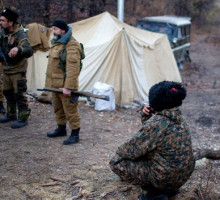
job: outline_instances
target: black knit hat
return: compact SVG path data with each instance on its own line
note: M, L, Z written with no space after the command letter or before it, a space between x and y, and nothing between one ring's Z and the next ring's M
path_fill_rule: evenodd
M60 19L58 19L54 20L54 22L52 24L52 26L55 26L61 29L66 31L67 33L68 29L68 26L64 20Z
M150 88L149 95L149 105L156 111L161 111L165 109L169 109L180 106L185 98L186 96L186 89L181 83L169 81L163 81L154 85Z
M6 8L1 12L1 16L3 16L9 20L10 21L16 22L19 15L13 11L8 8Z

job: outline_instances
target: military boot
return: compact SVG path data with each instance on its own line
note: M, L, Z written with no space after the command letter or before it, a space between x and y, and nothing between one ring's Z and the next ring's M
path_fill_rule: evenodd
M69 145L74 143L78 143L79 139L79 134L80 128L72 130L71 135L67 140L64 140L63 144L65 145Z
M6 115L6 116L0 119L0 123L7 123L8 122L17 120L17 117L15 116L10 116Z
M21 128L28 125L28 121L27 120L25 121L17 121L11 124L11 128L14 129Z
M152 200L151 197L142 193L138 196L138 200Z
M47 133L47 137L54 138L55 137L59 137L66 136L66 134L67 136L66 125L58 125L56 129L54 131L50 132Z
M138 198L138 200L168 200L168 196L164 194L145 194L145 195L142 193L141 193Z
M12 121L17 120L16 113L16 104L7 104L7 113L5 117L1 119L0 118L0 123L6 123Z
M147 192L147 194L142 194L144 193L140 194L140 195L138 199L141 200L168 200L168 195L157 189L150 184L146 185L143 185L141 186L142 190L148 191Z
M28 125L28 121L27 120L30 114L31 110L29 109L26 110L18 111L18 120L15 122L11 124L11 128L14 129L21 128Z
M3 105L3 103L4 102L0 101L0 112L1 114L5 114L5 109Z

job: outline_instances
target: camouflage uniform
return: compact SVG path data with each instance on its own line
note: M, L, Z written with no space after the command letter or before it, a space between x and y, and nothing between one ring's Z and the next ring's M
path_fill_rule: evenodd
M28 40L27 34L23 31L23 27L19 25L15 25L15 29L12 33L6 34L1 34L0 41L0 45L8 63L10 67L9 70L2 57L0 61L2 63L4 76L3 88L3 92L7 101L7 116L16 116L16 107L18 107L18 121L26 121L30 113L30 109L28 108L27 99L24 94L26 92L27 88L26 72L27 68L27 58L33 55L33 51ZM13 58L9 58L8 54L13 47L18 47L19 50L17 56Z
M163 193L174 192L186 182L194 170L195 162L192 151L191 140L189 129L178 108L173 108L154 113L149 117L143 114L142 119L142 127L137 134L136 134L128 141L119 147L115 155L110 162L111 169L124 180L143 186L152 186ZM120 159L123 159L120 163L114 165L114 162Z

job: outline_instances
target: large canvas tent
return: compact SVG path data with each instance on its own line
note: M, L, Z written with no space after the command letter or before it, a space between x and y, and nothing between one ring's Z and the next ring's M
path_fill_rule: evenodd
M140 102L147 99L149 88L154 84L162 80L181 81L180 74L168 40L166 35L141 30L121 22L116 18L107 12L101 14L69 25L73 27L73 35L78 41L84 44L86 57L83 62L83 68L80 74L79 80L80 90L92 92L94 84L98 81L112 85L114 87L116 104L121 106L124 105L129 105L135 101ZM36 91L36 88L40 88L44 87L45 76L47 61L46 56L49 52L41 52L37 51L29 60L28 79L28 86L30 91Z

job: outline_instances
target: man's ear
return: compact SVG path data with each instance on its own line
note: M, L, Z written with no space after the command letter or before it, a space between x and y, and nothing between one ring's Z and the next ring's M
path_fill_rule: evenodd
M14 22L12 21L8 21L9 26L13 26Z
M61 33L63 36L66 32L66 31L61 29Z

